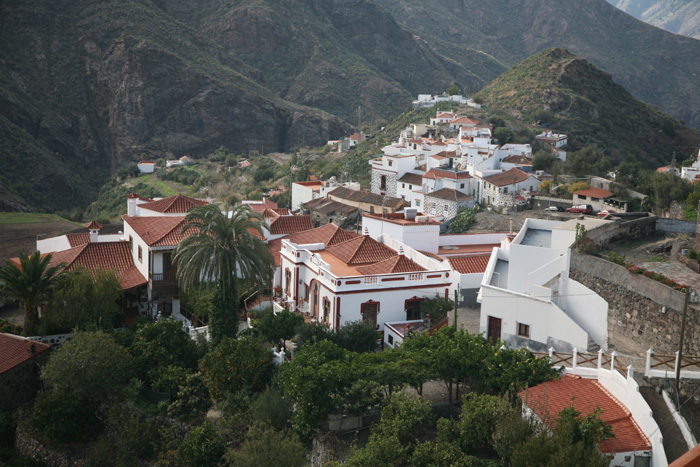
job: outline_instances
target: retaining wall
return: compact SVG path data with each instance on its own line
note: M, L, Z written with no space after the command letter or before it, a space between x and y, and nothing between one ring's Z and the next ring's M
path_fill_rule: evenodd
M673 219L657 218L656 223L656 230L661 232L668 233L683 233L691 235L695 235L696 231L696 222L694 221L679 220Z
M657 219L654 215L642 218L633 220L618 222L611 222L586 232L586 237L593 241L599 247L618 240L638 239L649 235L653 235L656 231L656 223Z

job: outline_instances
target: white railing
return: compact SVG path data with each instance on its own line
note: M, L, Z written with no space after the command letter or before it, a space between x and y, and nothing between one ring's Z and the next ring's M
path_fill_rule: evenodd
M655 354L652 349L648 349L646 359L645 376L650 377L675 378L677 369L680 367L680 378L693 379L700 379L700 356L683 355L681 360L678 350L674 355L667 355Z

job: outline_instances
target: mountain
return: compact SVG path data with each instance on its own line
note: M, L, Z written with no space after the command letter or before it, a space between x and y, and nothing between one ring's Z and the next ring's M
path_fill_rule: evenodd
M223 144L232 152L288 150L301 145L320 145L351 130L345 119L356 123L400 112L418 92L441 91L457 81L471 93L502 72L504 67L486 55L474 52L458 62L445 57L398 25L388 13L369 0L331 1L320 0L266 1L104 0L57 0L53 2L0 2L0 161L0 210L63 209L85 205L95 198L100 185L119 167L145 157L205 156Z
M584 59L560 48L554 48L535 54L509 70L474 96L493 114L501 114L513 121L524 121L547 124L549 128L566 133L570 136L569 145L575 148L594 143L617 162L624 160L637 162L644 167L652 169L668 163L676 151L679 156L689 154L691 149L700 146L700 136L694 131L665 114L655 107L638 101L609 75Z
M700 40L700 1L696 0L608 0L609 3L636 18L647 23L674 33L685 35Z
M509 67L540 51L554 47L564 47L606 71L638 99L657 105L667 113L700 129L700 41L666 32L635 19L602 0L561 1L557 0L434 0L429 3L417 0L375 0L391 12L398 22L429 43L446 56L459 61L460 50L467 48L484 52Z

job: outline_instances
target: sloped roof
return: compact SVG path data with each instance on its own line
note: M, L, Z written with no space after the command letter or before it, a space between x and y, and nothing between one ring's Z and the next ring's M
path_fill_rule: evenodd
M134 198L149 202L150 202L154 201L152 199L143 197L139 195L132 191L132 192L125 196L128 198Z
M426 194L425 195L426 199L428 197L451 201L462 202L467 201L474 198L474 196L471 196L450 188L442 188L442 189Z
M181 194L146 203L140 205L140 208L163 213L186 213L193 207L206 205L206 202L185 196Z
M348 241L359 236L358 234L344 230L333 223L309 230L292 234L285 237L268 241L268 247L275 259L276 266L280 266L280 253L282 240L287 240L293 243L301 244L322 243L327 247Z
M0 358L0 375L25 362L50 349L50 345L34 341L15 335L4 333L0 333L0 346L2 358ZM34 353L32 353L32 345L34 348Z
M312 229L313 227L313 223L310 215L297 216L294 215L290 216L281 216L274 219L269 225L271 234L288 234L300 232Z
M419 252L420 253L431 258L435 259L439 261L442 261L443 259L442 257L434 253L426 251L420 250L418 250Z
M572 405L585 417L599 407L603 410L601 419L612 426L614 437L600 443L600 448L603 453L616 453L650 450L651 446L649 441L633 418L629 410L618 400L609 393L597 380L566 374L558 380L545 382L521 392L519 395L541 420L546 420L555 417L564 409Z
M499 187L511 185L527 180L531 176L535 176L525 172L517 168L513 168L507 171L497 174L490 176L484 178L484 180L494 185Z
M460 117L455 119L450 122L452 124L471 125L475 125L479 123L477 122L479 121L471 119L467 117Z
M433 168L426 173L423 178L437 179L441 178L458 179L468 179L473 177L466 171L456 171L447 169Z
M65 234L71 247L75 247L89 242L90 233L77 233L73 234Z
M597 198L603 198L601 199L607 198L613 196L613 193L608 190L597 188L586 188L588 189L579 190L573 193L576 195Z
M99 230L104 226L98 222L94 220L92 220L88 225L87 223L86 228L92 230Z
M359 208L336 201L325 198L318 198L303 204L304 208L326 215L336 213L349 214L358 210Z
M397 209L403 206L404 202L401 198L394 198L362 190L354 190L344 187L339 187L328 193L328 196L333 196L350 201L366 203L390 208Z
M65 270L71 271L83 267L94 274L98 269L112 270L116 273L124 290L130 289L148 283L134 264L128 241L118 241L116 242L97 242L87 243L77 247L54 253L50 265L65 263Z
M455 257L449 257L448 260L452 268L456 271L462 274L472 274L485 272L487 266L490 258L490 254L488 255L471 255Z
M425 270L425 269L404 255L401 254L371 265L358 267L357 271L364 275L388 274L393 273L420 272Z
M503 159L502 162L526 165L531 165L531 160L526 157L522 155L512 155Z
M414 185L418 185L418 186L422 185L422 181L423 175L409 172L407 172L400 178L396 181L403 183L408 183Z
M348 265L358 265L374 263L385 260L397 255L395 251L388 247L378 242L367 235L363 235L350 240L326 248L325 250Z
M142 238L147 245L152 246L177 246L187 235L180 233L186 216L175 216L171 217L159 216L149 216L145 217L137 216L131 217L126 215L121 217L130 225L137 235Z

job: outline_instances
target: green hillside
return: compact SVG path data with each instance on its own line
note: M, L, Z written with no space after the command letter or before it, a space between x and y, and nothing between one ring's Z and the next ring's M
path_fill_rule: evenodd
M607 74L584 59L575 55L564 49L549 49L525 60L505 73L477 94L476 99L482 102L491 114L501 114L512 120L546 125L550 128L571 135L569 144L574 149L590 144L596 144L616 161L633 160L648 168L654 168L669 162L675 150L680 155L690 153L692 148L700 146L700 138L695 132L662 112L658 108L639 102Z

